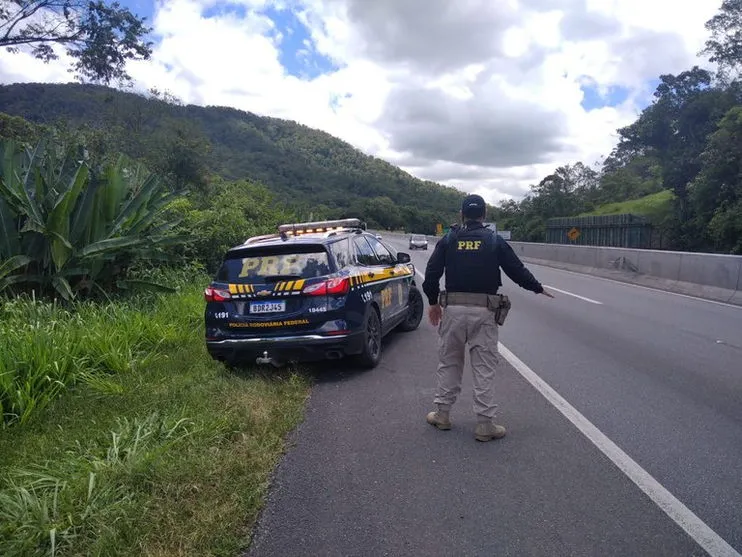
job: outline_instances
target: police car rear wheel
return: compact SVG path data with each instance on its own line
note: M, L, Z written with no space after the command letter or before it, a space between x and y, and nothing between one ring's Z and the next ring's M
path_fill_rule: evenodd
M398 326L399 330L407 332L417 329L422 319L424 311L424 304L422 296L419 290L414 287L410 289L407 314L404 321Z
M381 355L381 343L382 339L380 318L374 307L368 306L365 322L364 349L362 353L358 356L358 360L361 365L366 368L373 368L379 363Z

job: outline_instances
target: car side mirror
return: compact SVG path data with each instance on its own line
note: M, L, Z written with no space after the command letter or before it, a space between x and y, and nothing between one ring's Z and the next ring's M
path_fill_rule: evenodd
M397 255L397 263L403 264L404 263L408 263L412 260L411 259L409 254L404 252L398 252Z

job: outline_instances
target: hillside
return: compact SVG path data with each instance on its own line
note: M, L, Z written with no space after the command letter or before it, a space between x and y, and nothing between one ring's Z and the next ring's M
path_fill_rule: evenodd
M577 216L594 216L620 214L626 214L628 213L645 216L654 224L660 224L666 219L672 217L674 196L672 191L668 190L663 191L638 198L620 202L616 202L602 205L589 212L582 213Z
M434 232L436 222L447 223L457 219L457 206L463 194L457 189L418 179L380 159L363 154L349 144L326 133L291 121L262 116L226 107L185 106L101 86L74 84L15 84L0 86L0 112L21 117L37 124L54 124L65 120L71 127L88 126L100 131L114 148L173 172L177 178L186 181L194 179L202 171L229 179L248 179L263 183L287 206L302 209L311 208L315 216L362 215L370 224L387 228L407 227L423 232Z

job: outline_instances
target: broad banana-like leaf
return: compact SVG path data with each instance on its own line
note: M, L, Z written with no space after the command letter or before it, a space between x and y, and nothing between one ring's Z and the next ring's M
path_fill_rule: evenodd
M153 236L157 236L169 231L178 226L184 220L183 216L172 221L169 221L162 224L154 227L149 231L149 235ZM186 239L191 236L185 236Z
M26 218L24 223L20 230L21 233L32 232L37 232L41 234L46 234L47 230L46 226L42 223L30 218Z
M52 239L61 243L67 249L71 250L74 248L69 241L63 236L55 231L48 230L49 235Z
M43 224L44 220L39 204L31 197L30 192L37 189L37 180L41 178L39 170L43 168L44 162L44 155L46 152L46 140L41 140L30 154L30 158L26 161L28 166L23 178L23 182L17 185L18 193L25 206L25 214L39 222ZM46 193L43 188L40 192L45 196Z
M92 239L90 235L90 223L94 217L93 213L94 199L99 187L99 181L89 178L87 186L83 191L80 200L77 204L73 214L69 238L73 245L78 245L90 243Z
M24 255L16 255L0 262L0 279L5 277L19 268L29 264L33 260L29 257Z
M93 197L91 212L91 219L84 244L89 244L107 238L105 222L105 216L103 208L103 201L106 195L105 186L105 182L101 182Z
M108 252L114 251L135 246L143 243L143 239L139 237L119 237L102 240L86 246L79 251L78 254L81 258L84 258L106 254Z
M4 278L0 279L0 292L4 291L8 287L14 284L23 283L29 282L25 275L11 275Z
M22 275L10 275L16 270L30 263L32 259L24 255L16 255L0 262L0 293L9 286L16 283L25 281L25 277Z
M103 207L103 214L106 223L114 223L116 216L116 211L126 197L127 189L127 183L124 174L124 157L120 155L115 164L108 168L106 174L106 184L102 189L104 192Z
M70 221L72 211L83 188L87 182L89 175L87 165L81 164L72 175L69 184L65 186L65 190L61 193L49 217L47 225L48 233L52 235L50 248L55 266L57 270L62 269L72 254L73 248L68 239L70 231Z
M17 229L18 217L12 210L2 197L0 197L0 258L8 258L20 253L21 248L20 241L20 236Z
M82 276L90 274L90 268L80 267L70 268L68 267L58 273L61 276L67 277L72 276Z
M142 187L132 197L126 204L120 213L113 225L111 232L112 235L118 233L124 223L133 216L136 216L139 209L149 202L150 198L157 189L162 187L158 178L151 174L145 181Z
M191 235L183 234L181 235L173 235L149 236L149 242L154 246L160 247L177 245L187 241Z
M139 234L144 232L148 228L154 224L164 206L174 199L179 197L179 194L173 193L172 194L168 194L150 204L147 214L143 215L137 223L132 226L129 233L135 233Z
M21 180L21 167L20 156L16 151L15 143L11 141L3 142L3 149L2 168L0 168L0 195L2 195L8 205L13 209L16 214L22 214L23 199L19 192L19 188L22 187Z
M68 281L64 277L57 275L52 278L52 284L57 292L66 300L69 301L74 298L74 294Z

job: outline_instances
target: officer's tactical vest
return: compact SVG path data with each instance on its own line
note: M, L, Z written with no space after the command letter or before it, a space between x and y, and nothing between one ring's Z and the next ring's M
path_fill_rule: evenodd
M450 291L494 293L501 284L498 256L496 245L497 237L491 229L483 227L472 229L463 228L458 226L452 226L446 238L446 288Z

